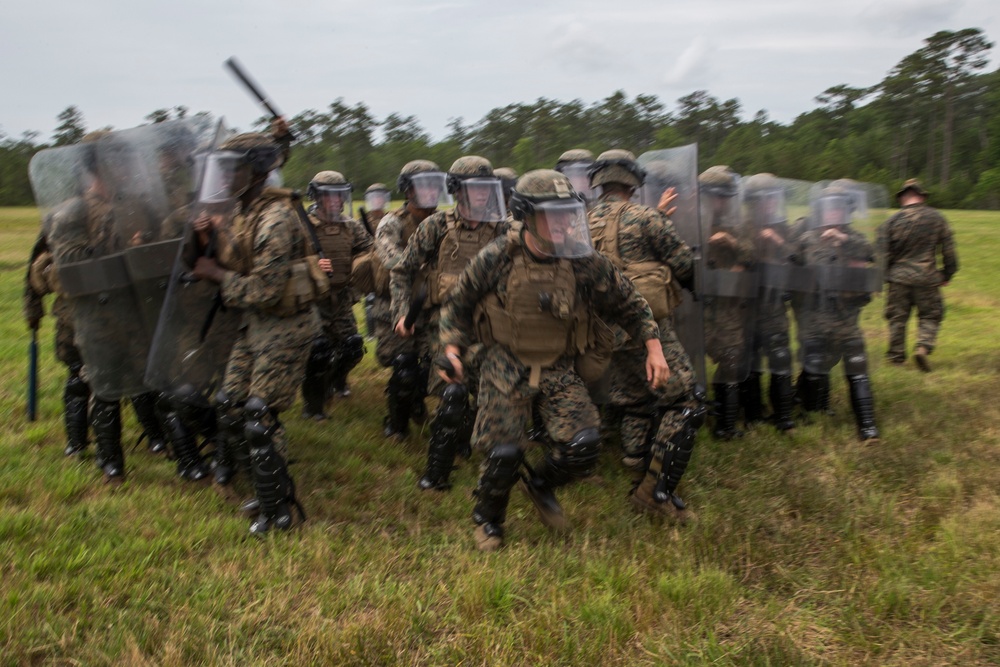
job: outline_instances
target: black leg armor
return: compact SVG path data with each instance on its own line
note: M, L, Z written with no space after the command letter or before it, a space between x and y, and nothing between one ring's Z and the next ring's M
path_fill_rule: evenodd
M203 461L197 441L198 433L211 433L214 429L214 414L205 397L191 385L184 385L170 395L166 402L168 407L166 423L177 463L177 474L188 481L201 481L209 476L209 466Z
M523 451L515 444L501 444L492 448L486 459L485 469L474 493L477 498L472 517L476 524L483 527L485 534L490 537L502 538L505 519L511 489L520 477L520 468L523 461Z
M848 382L852 408L854 412L858 428L859 438L864 441L877 439L879 435L875 421L873 395L868 374L867 359L863 340L851 340L844 344L844 365L846 378Z
M418 357L413 354L400 354L392 361L393 373L389 380L386 390L388 414L385 420L384 434L388 437L405 437L408 433L411 409L417 393L419 384L419 378Z
M216 404L217 429L214 474L216 483L223 486L228 485L236 473L241 470L249 476L251 472L249 451L244 432L244 417L242 404L236 403L225 391L219 391L215 396Z
M97 463L104 473L106 481L120 480L124 478L124 456L121 444L121 438L122 430L120 400L109 401L99 398L95 398L91 418L95 436L96 446Z
M294 482L288 472L285 460L275 449L272 438L274 420L269 408L260 398L252 397L246 402L244 434L249 445L254 485L260 512L251 525L250 532L256 535L262 535L273 529L288 530L294 521L290 510L295 506L304 520L304 514L295 496Z
M696 407L685 409L683 427L665 443L658 441L654 442L650 464L645 476L633 493L633 503L643 509L658 511L668 510L672 513L686 509L686 505L675 493L690 461L698 429L705 423L707 410L702 404Z
M147 445L150 453L159 454L166 452L166 437L164 433L160 418L156 410L157 395L151 391L129 398L139 421L143 428L143 432L140 437L140 441L144 438L148 439Z
M303 404L303 417L321 420L326 418L324 407L326 396L326 386L330 368L330 357L332 349L330 341L325 337L320 336L313 340L302 386Z
M358 334L352 334L340 345L333 350L330 375L330 388L333 394L345 397L351 395L347 386L347 377L349 373L361 360L365 353L364 341L362 336Z
M467 390L463 384L447 384L443 390L440 405L430 427L431 433L428 448L427 470L418 483L421 490L445 490L450 488L449 476L454 465L454 460L468 430L468 424L470 409Z
M739 384L739 399L744 411L744 416L745 422L749 425L763 420L764 416L764 410L762 402L761 381L761 373L752 370L745 380Z
M716 406L716 416L713 434L717 439L728 440L740 437L744 434L736 428L738 418L740 402L739 392L740 388L739 384L733 383L713 383Z
M65 384L63 396L64 404L64 419L67 443L63 454L69 456L80 452L88 445L88 407L90 395L89 387L80 375L82 364L72 364L70 368L70 374Z
M586 428L577 433L569 443L557 443L547 448L542 464L536 469L528 469L529 473L522 488L535 506L543 524L552 529L561 530L567 526L563 511L553 490L572 481L581 479L592 473L600 453L600 437L599 430L595 428Z
M786 431L794 428L795 424L792 415L795 399L795 394L792 384L792 379L790 374L777 375L772 373L769 388L769 397L773 409L772 420L776 428L780 431Z
M430 358L426 356L418 360L418 381L416 394L413 400L409 418L416 424L421 425L425 423L428 417L425 400L428 392L428 386L431 363Z
M809 412L827 412L829 408L829 375L811 373L804 371L799 378L800 385L798 389L803 409Z

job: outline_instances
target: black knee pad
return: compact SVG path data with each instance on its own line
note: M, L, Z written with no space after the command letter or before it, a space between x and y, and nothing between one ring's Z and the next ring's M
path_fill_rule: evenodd
M552 454L553 463L557 463L575 476L589 474L592 468L596 463L600 454L600 437L599 430L595 428L587 428L580 431L568 443L557 443Z
M443 426L457 429L462 425L469 408L468 392L463 384L448 384L442 392L441 401L435 419Z
M79 374L79 369L74 374L71 367L71 374L67 379L64 388L64 398L89 398L90 394L90 388Z
M812 372L818 372L822 370L828 370L828 365L827 356L823 340L808 339L803 342L803 348L802 352L803 358L803 365Z
M360 334L353 334L346 339L342 345L343 361L342 363L352 368L358 364L365 354L364 339Z
M767 343L768 347L768 351L769 369L772 374L785 375L791 374L792 370L792 359L787 332L770 335Z
M310 355L307 361L307 367L306 371L308 375L322 375L326 371L330 364L330 360L333 347L330 341L326 337L320 336L313 340L310 350Z
M707 419L708 409L703 403L700 403L694 407L685 408L683 412L683 416L688 427L692 428L696 431L704 425Z
M415 395L419 384L419 378L418 357L413 354L400 354L393 361L393 372L388 384L389 392L401 398L406 399Z
M849 377L856 376L867 375L868 371L867 362L867 357L863 340L853 339L844 343L843 350L844 365L845 375Z

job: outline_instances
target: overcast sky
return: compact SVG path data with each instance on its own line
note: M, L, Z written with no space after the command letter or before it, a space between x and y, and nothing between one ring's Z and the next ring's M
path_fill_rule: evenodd
M444 136L449 119L459 117L474 123L492 108L542 97L593 103L622 88L629 96L655 94L672 109L677 98L702 88L721 100L737 96L748 119L760 108L782 123L816 106L812 98L834 84L866 86L878 83L891 67L936 31L980 27L992 41L1000 40L1000 15L995 0L704 0L698 3L663 0L576 1L556 0L384 0L348 1L174 0L165 4L115 0L21 0L5 3L0 30L0 131L11 137L33 129L49 139L62 109L75 104L84 114L87 128L136 126L154 109L181 105L225 116L229 124L245 129L262 113L221 67L225 58L236 54L288 117L306 109L322 110L339 96L349 105L364 101L379 121L392 112L414 116L437 139ZM989 68L997 67L996 47Z

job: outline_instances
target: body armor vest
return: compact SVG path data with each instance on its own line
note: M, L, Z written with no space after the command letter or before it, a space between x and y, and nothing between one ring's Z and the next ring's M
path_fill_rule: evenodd
M352 265L352 250L355 240L351 229L344 222L324 222L316 218L314 226L324 254L331 262L332 272L329 276L329 283L331 290L338 291L347 286L350 281Z
M479 335L482 341L503 344L530 370L529 383L533 388L538 386L541 370L552 365L562 356L568 354L582 354L588 346L590 338L590 318L584 304L577 302L576 276L570 261L565 259L542 263L531 260L521 248L508 242L508 249L514 263L507 278L504 301L494 292L480 301L475 318Z
M611 217L591 225L591 237L595 249L606 257L633 282L638 292L645 298L657 320L669 316L673 309L681 303L682 298L679 287L673 279L668 265L656 260L626 262L619 253L619 225L622 214L630 204L624 201Z
M496 223L482 223L474 230L465 227L455 211L450 211L446 215L447 230L438 247L437 257L434 267L427 270L426 279L428 290L428 300L434 306L439 306L446 302L469 261L496 236Z
M386 298L390 298L390 271L383 263L377 252L372 252L371 260L373 269L375 286L374 290L377 296ZM405 248L410 238L417 228L418 224L404 207L397 216L402 222L401 238L402 244L400 252Z

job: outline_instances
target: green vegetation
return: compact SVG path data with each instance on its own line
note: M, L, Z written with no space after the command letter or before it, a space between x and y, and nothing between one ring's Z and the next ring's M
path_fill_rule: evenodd
M0 378L0 413L6 426L0 438L0 568L0 665L155 664L772 665L983 665L1000 663L1000 403L1000 354L996 346L1000 233L994 214L951 211L963 268L947 291L949 312L931 375L883 363L885 331L879 298L865 312L882 442L869 447L857 443L842 377L833 380L834 416L818 418L786 438L763 426L739 442L717 443L702 433L682 493L699 515L698 523L679 529L633 513L625 500L629 484L612 450L605 452L598 475L560 494L574 529L566 536L552 536L537 521L529 501L515 492L509 515L509 546L495 555L474 552L470 516L477 466L466 463L454 474L455 489L443 494L418 492L426 433L398 446L381 438L382 388L387 376L369 354L352 378L354 396L334 405L332 422L317 425L286 414L295 479L310 520L290 533L254 540L233 505L209 488L180 482L169 463L138 448L127 452L128 481L119 489L104 486L90 454L82 463L62 457L61 393L65 370L52 355L52 322L47 317L42 332L40 421L23 419L27 334L19 312L24 263L37 228L37 212L26 209L0 209ZM139 429L127 409L126 438L134 441Z

